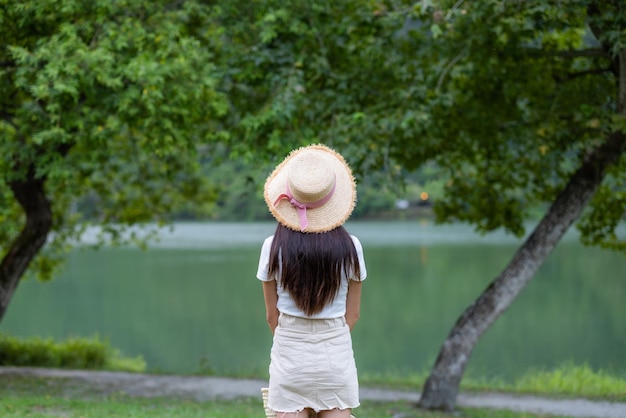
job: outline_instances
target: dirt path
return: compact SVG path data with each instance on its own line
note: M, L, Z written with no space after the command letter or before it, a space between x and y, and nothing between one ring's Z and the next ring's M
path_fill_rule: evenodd
M239 397L260 397L260 388L268 385L266 380L189 376L159 375L114 372L84 371L34 368L0 367L0 376L18 375L70 379L106 394L125 393L131 396L145 397L176 396L190 398L201 401L219 398L232 399ZM626 418L626 403L619 403L579 399L559 400L529 396L522 396L494 393L480 394L461 394L458 399L457 406L503 409L541 414L570 417ZM361 400L385 401L404 400L417 402L420 396L417 392L368 388L361 388Z

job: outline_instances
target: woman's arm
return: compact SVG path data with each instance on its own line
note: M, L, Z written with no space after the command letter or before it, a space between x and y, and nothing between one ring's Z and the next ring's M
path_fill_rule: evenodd
M360 316L360 305L362 282L358 281L350 280L348 290L346 306L346 312L345 319L351 331L356 324Z
M277 292L277 284L276 280L262 282L265 303L266 313L266 319L269 327L273 335L278 323L279 312L277 308L278 295Z

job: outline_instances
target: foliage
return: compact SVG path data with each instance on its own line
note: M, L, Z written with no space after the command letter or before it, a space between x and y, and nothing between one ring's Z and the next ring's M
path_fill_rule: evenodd
M189 219L231 221L273 220L263 199L262 192L265 179L273 169L275 165L258 162L247 162L240 159L225 159L226 149L213 154L221 155L219 164L207 163L202 169L215 185L217 198L215 206L208 218L202 215L197 216L193 213L184 211L173 214L176 219ZM403 173L402 178L394 178L384 174L372 174L362 177L358 184L358 204L350 219L367 219L378 218L397 219L405 214L401 211L397 210L395 206L397 199L406 199L413 206L419 205L421 192L428 191L431 201L435 200L442 194L442 186L445 181L440 170L426 167L411 173ZM86 215L94 211L90 208L96 203L85 200L81 208Z
M205 156L201 163L201 170L204 176L211 181L214 189L215 204L209 212L199 212L189 207L185 207L171 213L171 220L191 220L246 221L273 220L262 197L263 184L274 167L274 163L229 158L230 150L222 144L216 144L210 156ZM407 173L398 169L399 177L390 176L384 173L373 173L361 178L358 184L358 204L351 218L356 219L385 217L396 219L403 214L395 208L396 199L405 199L416 205L420 200L420 192L427 191L432 200L436 200L442 193L442 188L445 181L443 172L436 167L427 165L411 173ZM100 203L92 194L75 199L74 209L83 221L97 222Z
M551 203L587 153L610 133L625 129L624 117L617 114L615 61L618 49L626 45L621 2L544 0L539 2L387 1L375 2L354 0L335 2L328 0L281 2L269 0L243 5L242 1L232 1L215 15L225 28L227 48L218 61L228 63L225 88L236 118L234 150L244 156L263 151L280 155L288 148L317 139L342 151L362 177L380 169L392 176L428 163L437 165L449 179L435 208L438 220L471 222L483 233L501 228L520 236L524 234L524 221L534 208ZM615 235L616 226L624 220L625 158L611 170L580 225L583 242L619 249L626 244Z
M16 337L0 334L0 365L9 366L44 367L78 369L119 370L139 372L145 371L146 366L145 362L141 357L133 358L124 358L106 342L102 341L96 337L90 339L73 337L61 342L56 342L50 338L44 339L37 337L26 339L20 339Z
M502 226L517 234L523 233L523 218L535 204L552 202L588 151L615 129L613 120L624 118L616 115L616 75L613 67L617 49L608 54L600 49L612 29L621 24L616 15L604 14L618 5L606 3L603 10L591 13L593 1L568 2L568 8L557 0L519 4L490 1L453 7L451 2L442 2L419 13L430 13L431 33L437 40L438 63L448 65L439 69L438 87L442 100L434 101L433 113L449 116L434 120L427 128L446 140L449 149L442 155L451 171L448 201L436 208L442 219L458 218L478 223L479 229L486 231ZM589 216L603 219L595 226L606 225L608 234L598 234L594 242L618 246L610 235L625 212L622 204L622 210L609 213L595 206ZM603 185L616 191L623 187L623 179L619 180L617 166ZM593 202L601 207L614 204L614 197L599 193ZM623 44L625 37L612 43L615 48ZM436 16L445 15L438 23ZM593 25L602 28L594 32Z
M94 216L103 226L103 234L114 241L124 239L121 233L128 225L167 221L172 212L190 208L206 213L215 199L214 188L201 173L200 158L210 153L218 131L217 121L226 111L224 96L216 88L219 78L212 60L216 29L210 26L210 8L193 1L182 2L133 0L114 2L106 0L42 0L23 2L0 0L0 33L4 42L0 52L0 231L1 254L5 252L23 221L23 216L9 189L11 182L23 179L29 172L45 182L46 195L53 205L54 231L49 251L60 250L81 231L80 217L73 208L79 198L89 196L96 203ZM45 278L51 275L54 258L38 258L38 270Z
M6 45L0 51L0 238L5 252L24 218L7 185L33 168L46 182L46 190L54 206L54 233L47 251L61 250L81 232L82 213L103 225L103 237L115 242L134 236L122 233L129 225L169 221L173 212L187 217L212 215L217 200L222 213L246 213L247 220L264 216L260 208L241 209L242 201L258 197L262 177L292 147L320 140L342 151L357 173L361 184L383 190L417 168L436 167L441 195L435 208L438 220L473 222L482 233L501 228L522 236L525 219L537 207L550 203L588 150L612 130L624 129L623 117L616 116L614 61L617 49L625 43L619 2L595 3L587 0L526 2L382 1L234 1L218 3L129 0L121 2L75 0L19 2L1 0L0 25ZM622 241L614 232L623 219L626 163L623 157L609 174L580 225L583 242L621 249ZM366 192L357 216L392 202L393 196ZM51 276L57 257L38 258L36 269L45 277ZM237 175L248 165L251 177ZM224 173L212 171L225 161ZM609 54L599 49L609 43Z

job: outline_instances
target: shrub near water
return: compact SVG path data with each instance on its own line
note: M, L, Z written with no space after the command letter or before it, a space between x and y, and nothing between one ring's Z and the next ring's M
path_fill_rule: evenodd
M21 339L0 334L0 365L14 366L46 367L96 370L97 369L136 371L145 371L146 365L144 360L140 357L132 359L121 357L119 351L112 349L109 344L101 341L96 337L90 339L84 338L71 338L58 343L50 338L46 339L35 337L28 339Z

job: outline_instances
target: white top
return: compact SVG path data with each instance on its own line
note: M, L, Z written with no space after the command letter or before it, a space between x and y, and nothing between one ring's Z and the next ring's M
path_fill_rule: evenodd
M323 310L311 316L307 316L303 311L299 309L287 291L278 283L277 290L278 296L277 307L278 311L292 316L315 319L324 319L339 318L345 316L346 310L346 304L349 279L344 277L342 281L337 295L333 301L325 306ZM257 274L257 278L262 281L269 282L275 279L268 277L269 258L273 236L269 236L264 242L261 251ZM351 235L355 247L357 252L360 270L360 279L365 280L367 274L361 242L356 237Z

